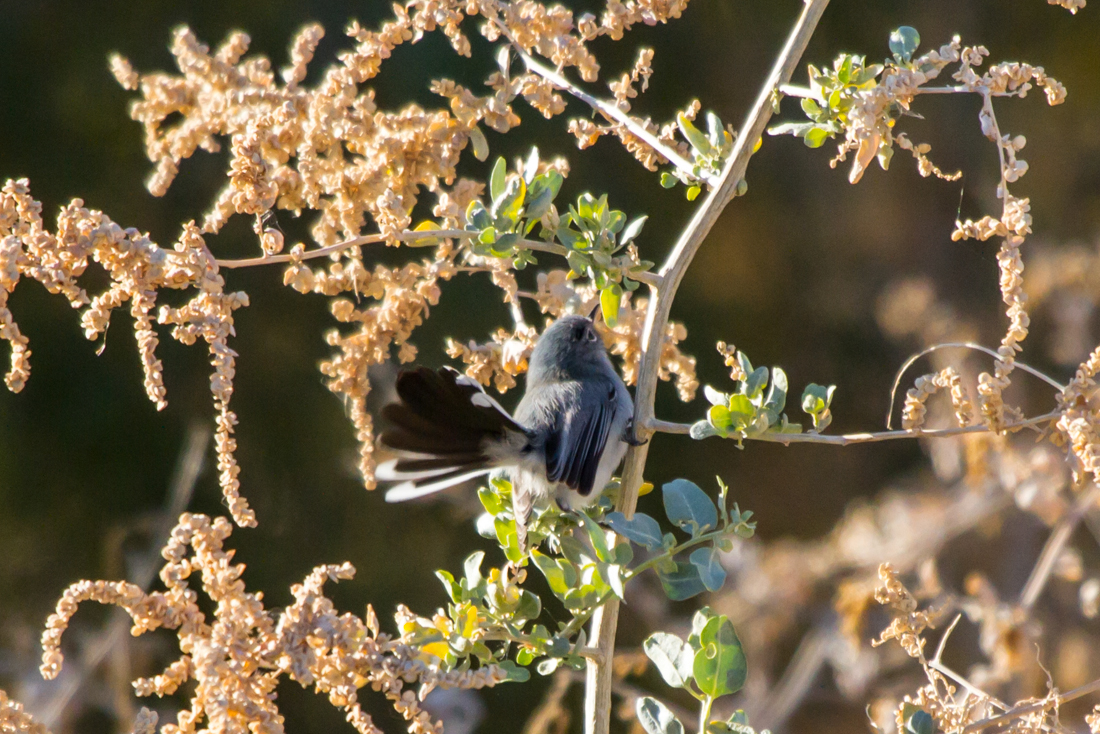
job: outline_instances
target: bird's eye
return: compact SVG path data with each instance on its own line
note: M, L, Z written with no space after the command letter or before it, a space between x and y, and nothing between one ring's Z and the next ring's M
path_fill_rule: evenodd
M597 336L594 330L587 330L587 340L591 342L596 341Z

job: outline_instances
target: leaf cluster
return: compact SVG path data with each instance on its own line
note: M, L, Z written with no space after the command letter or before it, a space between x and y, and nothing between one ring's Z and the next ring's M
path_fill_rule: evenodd
M563 176L551 167L540 173L542 167L537 148L533 148L525 162L510 175L503 157L497 159L489 180L489 206L479 200L472 201L466 210L467 230L477 232L470 245L472 252L479 256L500 258L512 256L515 269L522 269L536 261L530 250L522 246L523 240L540 224L539 233L543 240L560 244L565 250L571 278L589 277L600 291L603 316L610 327L616 326L623 291L635 291L640 283L629 276L651 269L655 263L638 260L635 252L620 253L639 236L648 217L642 216L628 222L625 213L609 207L606 194L597 197L586 191L561 214L554 203L563 183Z
M691 429L691 436L696 439L718 436L740 440L766 433L800 433L803 425L790 422L784 411L789 388L787 374L779 367L766 368L762 366L754 369L748 357L740 350L736 355L743 379L739 380L733 393L724 393L708 385L703 390L711 405L706 418L695 423ZM824 430L831 422L830 406L836 386L825 387L812 383L803 390L801 408L811 417L814 432Z
M693 164L690 174L675 167L671 170L662 172L659 183L665 188L674 188L678 182L688 186L685 194L688 201L694 201L702 191L702 185L705 180L720 173L724 162L732 152L736 138L736 133L727 128L715 112L706 112L707 132L703 132L696 127L688 116L682 112L677 115L677 126L682 136L689 144ZM735 196L744 195L747 191L747 183L742 179L736 187Z
M667 684L687 691L702 704L700 731L709 734L755 734L742 710L738 710L726 721L710 721L711 706L716 698L738 692L745 683L747 672L745 653L732 623L725 615L716 614L707 606L694 614L691 633L686 641L676 635L664 632L655 632L642 643L644 650ZM640 697L636 704L636 716L647 734L683 734L684 726L668 707L654 697Z

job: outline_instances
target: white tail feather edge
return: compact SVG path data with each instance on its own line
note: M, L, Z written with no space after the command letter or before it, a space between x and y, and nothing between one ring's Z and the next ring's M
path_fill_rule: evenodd
M385 501L389 503L401 502L425 496L464 482L473 478L491 473L495 469L491 467L467 472L454 477L423 485L419 485L412 481L407 481L388 490L385 495Z

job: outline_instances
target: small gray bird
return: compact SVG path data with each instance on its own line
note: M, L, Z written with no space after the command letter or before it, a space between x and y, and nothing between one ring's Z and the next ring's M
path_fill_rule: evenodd
M552 500L565 510L585 507L597 499L630 445L636 445L632 430L633 402L623 382L613 366L592 321L582 315L563 316L548 327L533 349L526 378L526 392L512 417L472 379L448 367L434 372L424 367L400 373L396 387L401 402L385 406L383 415L394 427L382 433L382 443L403 455L378 467L376 475L380 480L402 482L387 492L386 501L395 502L421 497L504 467L513 485L513 505L521 547L525 546L526 524L534 506L546 506Z

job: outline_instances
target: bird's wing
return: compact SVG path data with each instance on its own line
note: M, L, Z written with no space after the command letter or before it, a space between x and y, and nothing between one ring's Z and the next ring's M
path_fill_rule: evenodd
M547 478L551 481L564 483L584 496L591 494L600 461L607 443L615 411L615 386L609 382L585 383L576 398L577 403L574 409L564 410L547 438L545 446ZM579 410L579 406L586 406L585 410Z

